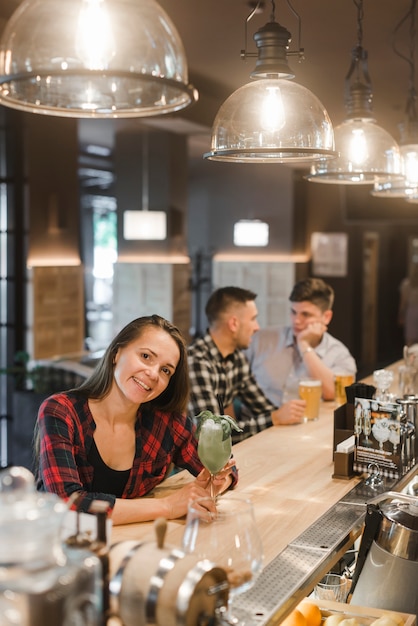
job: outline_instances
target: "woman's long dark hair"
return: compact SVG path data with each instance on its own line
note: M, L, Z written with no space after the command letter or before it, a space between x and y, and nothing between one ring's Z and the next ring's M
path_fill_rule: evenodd
M86 398L102 399L109 393L114 379L114 361L117 351L138 339L147 328L152 327L160 328L169 334L174 340L179 348L180 356L178 364L174 373L170 379L168 386L160 396L142 406L161 410L165 412L186 412L190 389L189 375L187 357L187 349L184 339L177 327L158 315L152 315L135 319L123 328L116 336L108 347L102 358L89 378L84 381L78 388L69 391L83 394ZM33 458L33 469L36 479L39 480L39 456L40 446L38 422L36 422L34 431L33 446L34 453Z
M179 348L180 356L176 369L167 387L162 394L144 405L167 412L182 412L186 410L189 397L190 387L187 357L187 349L185 341L178 328L163 318L155 314L150 316L143 316L132 321L128 324L117 334L108 347L92 374L76 389L88 398L97 399L102 399L109 393L114 379L114 362L117 351L140 338L144 331L150 327L159 328L171 336Z

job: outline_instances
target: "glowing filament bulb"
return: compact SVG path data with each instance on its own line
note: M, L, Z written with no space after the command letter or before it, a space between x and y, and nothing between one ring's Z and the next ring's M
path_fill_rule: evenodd
M406 180L406 184L410 186L416 186L418 183L418 153L415 151L408 151L404 156L403 161L403 165L404 173Z
M114 44L114 40L109 18L107 11L102 0L83 0L83 5L79 15L76 37L76 48L78 55L87 69L92 70L101 70L106 69L111 59L115 55Z
M350 161L358 165L362 165L368 158L368 152L366 139L364 133L363 129L353 129L348 152Z
M281 92L279 87L267 87L267 94L263 100L260 118L261 127L265 130L271 132L275 132L281 130L285 124L285 115Z

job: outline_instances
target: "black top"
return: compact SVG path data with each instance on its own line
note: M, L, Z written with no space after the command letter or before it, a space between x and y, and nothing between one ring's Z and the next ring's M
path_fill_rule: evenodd
M94 492L110 493L117 497L121 497L123 493L130 474L130 469L121 471L112 469L102 460L93 437L93 442L88 457L88 459L94 469L93 483L92 488Z

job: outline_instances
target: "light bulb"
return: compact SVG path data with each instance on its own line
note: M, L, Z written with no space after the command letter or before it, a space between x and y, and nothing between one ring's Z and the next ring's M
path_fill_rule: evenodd
M349 141L348 152L349 160L357 165L362 165L369 158L367 142L365 136L363 129L357 128L352 130L351 137Z
M260 118L260 124L263 129L269 132L276 132L282 129L285 125L285 114L280 87L267 87L267 95L264 97L261 109Z
M83 62L84 66L89 70L103 70L107 68L112 58L115 54L115 47L113 34L108 13L103 0L83 0L83 5L80 11L76 34L76 50L79 57Z
M406 184L410 186L417 186L418 182L418 153L416 150L410 149L404 152L401 146L401 152L403 159L403 173L406 179Z

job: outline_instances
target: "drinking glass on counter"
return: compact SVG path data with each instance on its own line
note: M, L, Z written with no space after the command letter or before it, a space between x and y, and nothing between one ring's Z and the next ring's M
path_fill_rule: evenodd
M355 382L355 377L352 373L337 372L334 377L335 393L335 401L338 406L345 405L347 401L345 388L351 385Z
M375 399L380 402L390 402L393 398L390 392L390 388L392 384L394 379L394 375L393 371L386 369L381 369L373 371L373 381L376 387Z
M402 398L406 395L415 395L418 390L418 372L416 368L409 365L404 364L399 366L398 371L398 383L400 395Z
M198 454L201 461L204 466L210 473L210 492L212 499L216 499L214 491L214 478L219 471L226 465L231 455L232 445L232 439L231 435L232 429L241 433L241 428L237 425L236 421L228 415L224 414L223 402L221 396L218 396L220 414L217 415L208 410L201 411L197 417L198 425L196 432L198 440Z
M329 573L315 586L314 592L317 599L338 602L346 602L350 587L350 581L345 576Z
M201 559L208 559L226 571L229 585L229 604L227 609L221 617L221 622L227 624L239 624L239 620L231 613L231 603L235 597L251 588L262 569L263 556L261 539L259 535L254 516L253 506L250 500L234 496L221 496L216 503L216 513L211 513L204 504L210 502L211 498L200 498L190 503L188 511L182 545L184 552L198 555Z
M322 384L320 380L308 378L304 378L299 381L299 397L306 401L306 406L303 420L305 422L317 420L319 416L319 411L322 394Z
M211 497L214 498L213 481L215 476L227 463L231 455L232 445L231 434L226 436L221 422L215 422L211 419L206 419L203 423L199 432L198 445L198 454L201 461L204 466L210 473L210 487Z

